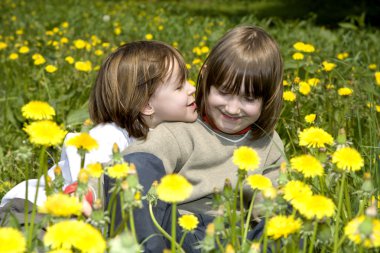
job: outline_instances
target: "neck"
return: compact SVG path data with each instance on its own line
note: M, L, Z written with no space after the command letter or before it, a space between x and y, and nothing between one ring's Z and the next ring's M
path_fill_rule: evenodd
M162 122L158 122L153 115L143 115L143 119L144 121L150 129L152 129L156 127L159 123L160 123Z

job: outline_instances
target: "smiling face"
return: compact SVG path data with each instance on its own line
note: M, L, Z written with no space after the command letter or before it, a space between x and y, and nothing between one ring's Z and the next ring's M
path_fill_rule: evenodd
M194 94L195 94L195 87L190 84L186 81L183 83L179 83L179 68L177 62L174 61L174 67L172 64L173 70L168 72L171 73L165 81L156 90L149 100L149 105L152 110L150 127L154 127L164 121L176 121L191 122L195 121L198 115L196 109Z
M249 96L245 96L244 87L240 90L239 94L235 95L227 92L224 92L221 86L218 90L215 86L211 86L209 96L208 94L206 105L206 113L209 118L221 132L229 134L234 134L250 126L257 121L261 114L263 102L261 98L256 98Z

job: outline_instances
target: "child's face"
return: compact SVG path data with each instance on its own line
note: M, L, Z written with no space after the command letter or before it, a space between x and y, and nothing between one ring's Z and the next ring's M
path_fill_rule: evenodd
M182 84L178 82L179 76L179 70L178 65L176 62L173 67L172 75L161 85L157 89L150 99L149 103L154 109L154 114L153 114L155 125L156 125L164 121L176 121L191 122L195 121L198 115L196 109L196 107L194 95L195 91L195 87L190 84L186 81L186 82Z
M245 94L243 84L239 95L235 95L228 93L224 93L222 87L218 89L213 86L212 85L206 103L206 111L208 116L219 130L228 134L234 134L248 127L259 119L262 109L262 99L258 98L246 97Z

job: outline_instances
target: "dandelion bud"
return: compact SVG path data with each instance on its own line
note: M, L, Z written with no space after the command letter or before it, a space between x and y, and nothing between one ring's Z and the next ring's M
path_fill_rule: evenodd
M85 126L89 126L93 125L93 121L92 123L91 119L86 119L83 124Z
M129 172L127 173L132 174L136 174L136 167L132 162L129 166Z
M50 176L47 176L47 183L50 187L51 186L52 180Z
M365 217L364 221L359 225L358 229L360 234L365 236L362 236L366 238L368 237L372 234L373 226L372 222L372 218L368 217Z
M57 165L54 169L54 175L57 176L61 175L61 168L58 166Z
M342 129L339 129L337 139L336 139L338 144L345 144L347 140L346 135L345 129L344 128L340 128Z
M231 244L227 244L225 251L227 253L235 253L235 251L232 245Z
M129 183L125 180L121 183L121 187L123 190L127 190L129 187Z
M206 234L212 236L215 234L215 225L213 223L209 223L207 226L206 230Z
M227 178L225 181L224 187L223 190L223 195L228 199L232 198L233 196L233 192L231 183L230 179Z
M141 192L139 191L135 193L134 198L136 201L140 201L141 199Z
M249 253L260 253L260 243L256 242L255 242L253 243L252 243L250 248Z
M113 149L112 150L113 154L115 154L119 153L119 148L117 144L118 143L114 143L113 145Z
M262 191L264 197L269 199L273 199L272 200L276 198L277 194L277 192L275 188L274 187L270 187L265 189Z
M372 205L368 207L365 211L366 215L370 217L374 217L373 218L377 216L377 209L375 205L373 203Z
M286 173L287 171L287 164L285 161L281 163L280 168L280 172L282 173Z
M372 182L371 178L371 174L367 172L365 173L364 174L364 180L363 184L361 188L364 192L371 193L373 192L374 188L373 182Z
M95 200L93 205L94 209L101 209L102 207L102 200L101 199L97 199Z
M87 171L85 169L81 169L78 175L78 181L82 183L87 183L89 179L89 175Z

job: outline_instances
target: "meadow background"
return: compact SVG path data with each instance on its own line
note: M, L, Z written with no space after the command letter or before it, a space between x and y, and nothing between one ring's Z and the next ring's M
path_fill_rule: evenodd
M30 144L27 135L23 130L25 122L20 110L23 105L33 100L46 101L56 109L55 120L68 131L79 131L88 117L87 100L97 72L105 56L122 43L143 39L164 41L178 48L186 59L191 81L195 83L199 69L212 46L229 29L240 24L252 24L262 27L276 39L281 49L285 63L284 82L284 107L277 129L284 142L288 158L307 152L306 147L299 147L298 133L304 129L313 126L320 127L333 136L336 144L349 145L356 148L364 159L364 168L349 179L352 184L347 185L353 204L359 208L363 182L369 179L373 184L368 196L377 196L380 183L380 33L375 15L377 4L362 9L348 1L335 1L329 5L323 0L319 6L313 6L311 1L234 1L234 5L226 1L94 1L82 0L20 1L2 0L0 4L0 111L0 197L13 186L27 177L35 177L39 167L38 155L40 149ZM49 148L49 167L59 160L60 147ZM329 191L333 196L341 185L337 182ZM331 172L326 180L338 180L337 173ZM298 42L306 44L308 49L294 45Z

